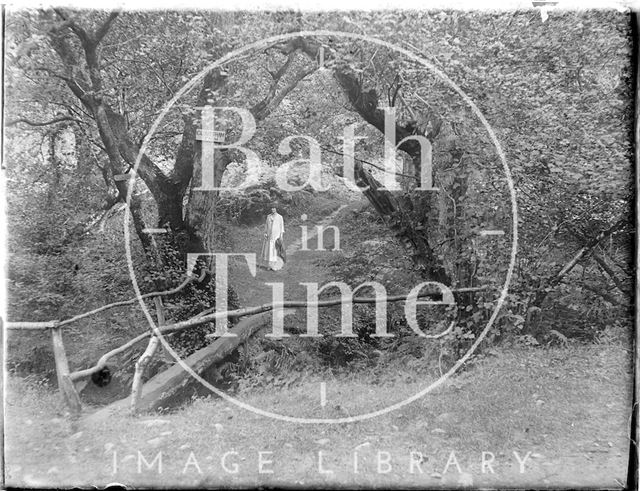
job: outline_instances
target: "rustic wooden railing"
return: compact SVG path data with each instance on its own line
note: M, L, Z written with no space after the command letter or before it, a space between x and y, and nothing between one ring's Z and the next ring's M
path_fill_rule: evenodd
M150 329L103 355L93 367L71 372L66 354L61 331L66 326L111 308L135 304L139 299L135 298L130 300L115 302L61 321L55 320L40 322L6 322L6 328L12 330L51 330L54 357L59 391L73 418L79 416L82 410L80 398L74 383L102 370L110 358L126 351L150 336L147 347L136 363L131 392L131 413L137 413L137 404L142 395L142 381L146 367L157 350L159 340L154 330ZM220 312L215 312L214 308L206 310L187 320L167 325L161 298L178 293L191 283L203 279L191 275L177 287L167 291L153 292L142 295L142 299L153 298L158 322L157 331L163 334L179 332L221 318L234 319L278 309L295 308L306 308L311 306L326 307L342 304L346 300L341 297L314 302L296 301L288 301L265 304L258 306ZM350 302L363 304L374 303L379 300L374 297L349 297ZM451 289L452 293L468 293L488 289L488 287ZM384 298L387 303L406 300L409 295L397 295ZM433 339L441 337L452 331L454 321L446 330L438 334L425 336ZM419 294L417 298L432 297L439 293L427 292Z
M62 331L64 327L109 309L123 306L132 305L140 301L137 297L129 300L115 302L83 313L64 320L55 320L40 322L7 322L5 327L9 330L51 330L53 350L59 391L72 417L76 417L81 413L82 407L74 382L89 376L103 369L108 359L127 350L151 335L153 341L137 363L132 390L139 392L144 370L155 349L150 349L151 346L157 346L158 340L151 332L147 332L134 338L126 343L102 356L97 365L88 369L70 372L69 365L62 337ZM190 276L175 288L165 291L153 292L141 295L141 299L153 298L156 306L156 310L160 326L164 323L164 316L161 298L178 293L193 281L202 280L202 277Z

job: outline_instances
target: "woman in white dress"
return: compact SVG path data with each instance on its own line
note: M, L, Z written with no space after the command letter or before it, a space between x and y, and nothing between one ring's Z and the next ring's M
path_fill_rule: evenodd
M283 218L277 211L275 207L271 207L271 212L267 217L265 225L265 231L262 245L261 258L262 262L269 268L273 270L278 270L282 268L284 264L284 262L277 253L276 242L279 239L283 240L284 232L284 227Z

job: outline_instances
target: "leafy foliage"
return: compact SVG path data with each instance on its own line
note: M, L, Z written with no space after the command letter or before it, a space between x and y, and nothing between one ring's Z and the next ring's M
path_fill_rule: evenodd
M273 34L316 28L371 35L416 53L445 74L475 102L497 136L510 167L518 205L518 258L507 301L486 342L557 343L573 337L597 339L606 327L628 321L632 286L631 248L632 106L631 34L627 17L614 11L554 12L545 23L535 11L489 12L424 11L346 12L124 12L114 20L99 46L100 98L127 135L120 148L137 149L168 100L207 65L235 49ZM280 193L269 179L240 193L203 198L194 192L198 168L193 134L198 100L265 111L249 147L259 154L269 168L308 156L308 144L295 140L287 156L277 150L285 136L308 134L322 146L324 171L340 174L343 128L353 123L360 139L354 152L364 168L380 181L384 138L349 97L336 74L350 80L362 106L373 111L395 107L398 125L414 134L429 135L433 146L434 183L439 193L416 191L415 178L402 176L400 190L392 193L399 207L383 219L368 209L343 226L355 233L366 221L368 234L342 258L324 265L353 285L375 278L399 293L438 270L452 287L491 286L495 289L460 297L457 313L435 313L434 331L454 314L459 322L452 336L431 348L456 354L473 342L488 320L506 275L513 231L509 184L493 141L481 121L455 89L414 60L385 47L334 35L316 38L326 49L326 64L321 70L304 49L286 54L278 44L225 63L223 82L207 90L200 84L180 99L163 118L145 151L165 188L159 193L150 177L136 184L143 222L164 226L168 208L181 226L160 239L162 264L150 266L148 244L134 243L134 264L146 292L182 282L189 232L208 237L223 219L236 224L252 224L273 201L290 217L309 212L314 193ZM68 77L92 77L84 62L61 59L51 37L68 43L69 52L83 61L81 39L53 10L9 12L6 30L6 142L9 224L9 311L12 319L49 320L131 295L121 244L117 202L123 198L110 166L122 156L107 149L93 110L70 91ZM261 345L266 354L260 363L247 359L234 370L245 378L256 365L268 371L317 364L318 369L361 366L424 355L397 309L389 309L389 324L401 334L394 343L370 338L375 319L369 311L355 308L357 339L300 344L298 350ZM167 319L181 320L215 306L213 276L165 302ZM94 353L146 327L142 314L118 312L85 327L104 332ZM171 337L184 355L206 344L212 325ZM94 33L110 19L104 11L71 12L75 25ZM593 247L592 239L622 218L627 224ZM416 172L408 153L398 152L398 172ZM591 247L559 282L558 275L582 247ZM224 119L230 140L238 139L238 115ZM227 166L243 166L243 155L229 151ZM500 240L481 236L481 230L504 230ZM410 260L428 257L431 270ZM291 83L280 99L268 98ZM336 316L327 313L324 323L337 322ZM74 332L79 347L87 339ZM93 353L77 363L93 361ZM231 307L238 305L230 290Z

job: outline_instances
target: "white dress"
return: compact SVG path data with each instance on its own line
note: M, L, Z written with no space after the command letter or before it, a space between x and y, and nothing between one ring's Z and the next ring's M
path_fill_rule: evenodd
M278 270L282 268L284 264L283 260L278 256L276 248L276 240L284 235L284 225L282 216L278 213L267 215L265 227L265 237L262 244L261 257L262 262L271 269Z

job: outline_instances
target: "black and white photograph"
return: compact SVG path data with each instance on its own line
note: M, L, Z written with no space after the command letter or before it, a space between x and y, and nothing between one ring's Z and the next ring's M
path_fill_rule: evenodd
M178 488L577 489L633 489L637 484L635 392L636 178L639 18L631 2L502 1L480 5L451 2L345 4L297 2L160 4L11 4L3 6L2 151L0 215L2 275L0 306L3 340L3 488Z

